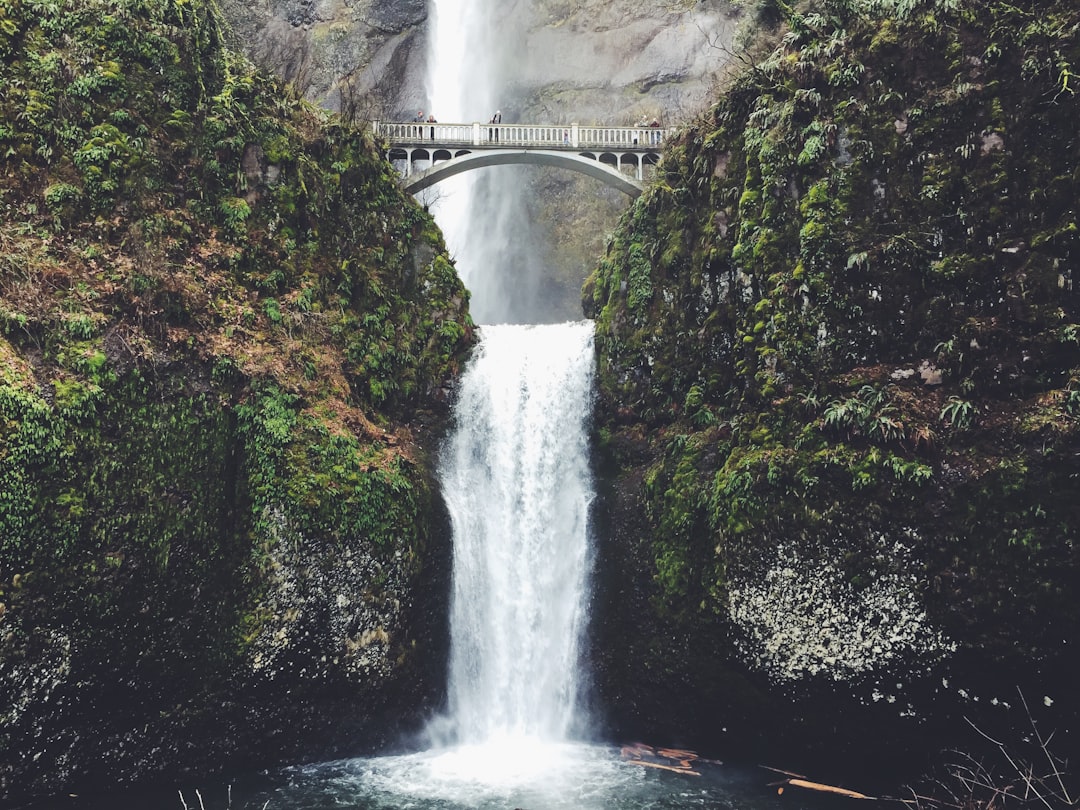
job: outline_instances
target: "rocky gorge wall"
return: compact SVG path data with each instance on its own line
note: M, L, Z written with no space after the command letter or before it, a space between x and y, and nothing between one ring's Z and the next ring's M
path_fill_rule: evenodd
M225 47L221 20L202 2L140 1L56 3L2 1L0 9L0 326L0 803L49 794L97 795L118 785L348 753L379 745L439 698L446 647L447 524L422 444L443 419L447 387L472 339L466 296L431 218L403 194L367 134L330 119Z
M604 481L596 642L598 686L619 732L645 728L672 741L803 764L851 775L917 770L947 746L984 743L963 718L1020 747L1033 740L1028 711L1064 757L1076 751L1080 713L1070 674L1080 627L1076 458L1080 452L1080 303L1076 287L1080 144L1074 68L1080 59L1079 16L1068 3L866 2L836 0L821 4L762 3L759 11L777 21L771 45L753 53L727 93L666 152L652 187L628 210L582 297L597 322L600 399L596 412Z
M221 10L229 22L229 38L257 64L293 85L297 92L322 106L359 120L412 120L418 102L423 105L425 36L428 11L426 0L366 0L346 3L335 0L299 0L254 4L237 0L225 0Z
M493 26L499 33L486 46L494 52L494 66L506 98L501 106L507 123L518 120L542 123L612 123L631 126L641 115L660 118L666 124L681 120L706 105L726 61L737 23L736 9L716 0L649 5L629 0L591 0L570 4L556 0L516 0L500 5ZM319 106L360 115L362 119L411 120L418 108L439 115L439 99L429 97L425 76L432 7L418 0L371 0L347 4L310 0L253 4L230 0L222 6L230 27L229 37L261 66L274 72ZM485 121L495 110L477 109L473 120Z

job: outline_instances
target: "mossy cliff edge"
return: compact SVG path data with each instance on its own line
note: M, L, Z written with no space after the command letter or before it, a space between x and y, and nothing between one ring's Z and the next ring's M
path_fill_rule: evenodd
M446 644L444 620L423 612L445 597L445 526L419 440L441 414L444 387L473 339L466 296L431 218L403 195L369 135L338 123L294 97L224 48L216 13L199 0L0 0L0 381L0 797L87 790L155 775L351 752L371 743L437 689L425 671Z
M746 67L721 100L668 149L653 184L626 215L583 295L598 324L599 439L609 487L601 509L599 687L615 706L614 723L685 741L776 755L786 743L811 741L834 761L888 762L887 747L931 753L949 741L941 730L970 731L960 716L978 717L988 730L1027 724L1017 686L1058 747L1076 751L1075 649L1080 640L1080 313L1076 284L1080 250L1080 11L1072 2L971 2L963 0L831 0L792 7L778 0L757 8L774 26L774 48L743 54Z

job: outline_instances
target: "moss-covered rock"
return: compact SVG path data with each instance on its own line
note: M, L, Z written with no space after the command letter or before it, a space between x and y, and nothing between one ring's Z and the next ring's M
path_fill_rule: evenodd
M0 797L86 789L184 771L265 763L367 748L435 694L428 670L443 654L446 536L422 439L441 418L445 387L472 338L466 296L431 218L403 194L368 134L341 124L290 95L224 48L215 11L199 1L52 2L0 1L0 388Z
M1080 635L1077 455L1080 451L1080 311L1077 294L1080 109L1074 72L1080 61L1080 15L1072 3L970 3L965 0L839 1L792 6L776 1L775 50L741 75L718 104L667 151L654 185L631 208L583 294L599 325L600 437L616 482L607 499L613 535L601 555L623 563L650 596L646 612L632 615L649 639L629 633L619 610L604 611L600 633L631 640L602 662L604 689L618 696L651 694L665 682L682 684L662 710L654 696L648 712L697 740L722 741L733 717L752 735L831 741L872 759L914 732L923 751L940 726L964 729L960 713L1025 724L1015 687L1030 689L1065 749L1076 746L1078 706L1065 673ZM717 688L735 676L754 690ZM754 692L759 711L732 704Z

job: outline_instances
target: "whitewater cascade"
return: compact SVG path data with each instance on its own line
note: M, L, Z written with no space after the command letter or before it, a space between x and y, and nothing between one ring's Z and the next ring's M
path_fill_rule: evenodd
M434 743L464 746L563 740L573 733L579 700L578 662L589 576L587 517L593 488L588 467L587 422L591 402L593 354L591 322L543 326L483 326L481 341L460 383L455 429L441 460L440 483L454 523L454 557L448 715L431 724ZM535 293L544 269L529 243L530 218L525 209L518 167L471 172L439 184L432 208L471 295L470 310L478 324L535 323L541 306ZM428 95L431 111L440 121L485 122L507 101L506 94L524 52L517 44L522 13L502 0L431 0Z
M593 323L582 322L541 326L506 325L483 327L483 339L461 381L455 429L442 460L440 480L453 522L454 551L449 692L449 720L455 742L468 745L507 739L563 740L574 730L579 698L579 650L584 627L590 568L587 513L594 493L588 462L588 427L593 377Z

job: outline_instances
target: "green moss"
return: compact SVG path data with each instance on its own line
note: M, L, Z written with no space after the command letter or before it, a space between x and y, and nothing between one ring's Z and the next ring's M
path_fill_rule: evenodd
M648 457L640 533L651 545L661 611L691 626L703 616L703 594L721 599L732 570L753 577L779 536L821 552L814 538L839 537L853 551L852 576L868 540L904 528L917 552L931 558L925 576L949 579L952 566L973 565L996 599L1021 558L1033 565L1024 582L1046 615L1076 628L1077 560L1064 538L1080 528L1073 505L1038 486L1039 475L1060 481L1077 449L1074 327L1080 321L1070 268L1079 248L1073 204L1080 188L1077 96L1066 88L1080 54L1074 35L1079 12L1068 4L962 3L925 6L897 3L828 4L826 8L791 7L787 36L679 138L662 160L658 185L646 191L622 222L590 283L593 300L605 304L597 325L602 417L611 447L644 433L657 437L639 452ZM679 305L641 311L618 294L636 251L676 240L693 247L681 262L664 263L664 292ZM935 617L1002 645L1022 634L987 597L977 618L941 600ZM974 515L997 497L986 521ZM705 453L722 427L725 438ZM1064 599L1056 609L1045 593Z
M226 48L214 6L193 0L50 3L0 1L0 156L0 233L0 583L19 582L17 593L4 591L5 656L23 656L36 667L32 640L42 633L71 640L70 673L57 688L76 690L0 730L0 749L25 752L41 728L67 728L73 704L96 733L80 737L83 750L156 725L182 728L193 707L237 700L254 663L244 655L274 608L266 600L283 542L315 564L348 550L400 575L402 589L423 563L432 519L427 462L417 449L409 420L437 421L439 391L454 374L473 339L466 294L431 218L402 192L369 134L310 106ZM18 769L71 772L48 757L0 758L0 783Z

